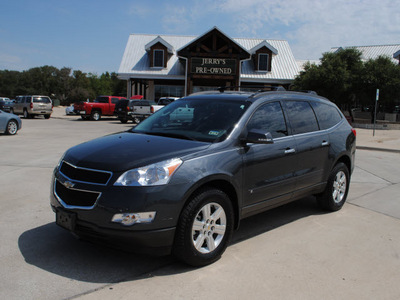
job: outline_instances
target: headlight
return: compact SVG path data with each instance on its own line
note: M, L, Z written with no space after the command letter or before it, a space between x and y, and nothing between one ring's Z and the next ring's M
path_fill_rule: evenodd
M114 184L116 186L151 186L162 185L167 184L174 173L182 163L182 159L176 158L139 168L130 170L122 174Z

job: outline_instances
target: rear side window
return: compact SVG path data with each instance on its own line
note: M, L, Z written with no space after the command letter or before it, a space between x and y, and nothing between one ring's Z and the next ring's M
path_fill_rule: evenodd
M116 104L119 100L119 98L111 98L111 103Z
M265 104L258 108L251 118L247 126L247 130L249 131L253 129L259 129L265 132L270 132L273 138L283 137L288 135L287 127L281 106L279 102L274 102Z
M108 103L108 99L110 98L106 97L97 97L94 101L94 102L101 103Z
M310 105L307 101L285 101L286 106L288 115L290 122L292 128L293 134L298 134L316 131L320 130L319 129L318 124L313 110Z
M319 125L321 130L324 130L332 127L341 121L342 117L336 107L324 103L316 102L311 102L311 104L316 114Z

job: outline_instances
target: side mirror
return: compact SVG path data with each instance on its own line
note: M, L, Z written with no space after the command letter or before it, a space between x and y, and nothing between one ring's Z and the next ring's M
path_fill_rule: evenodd
M273 138L270 132L265 133L264 131L255 129L253 129L248 132L246 139L245 138L246 143L265 144L272 144L274 143Z

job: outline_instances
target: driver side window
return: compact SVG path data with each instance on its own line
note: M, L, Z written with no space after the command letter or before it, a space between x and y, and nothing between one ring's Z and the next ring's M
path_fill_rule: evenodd
M285 119L283 113L282 108L279 102L274 102L265 104L258 108L251 118L247 125L247 130L249 131L253 129L263 130L265 133L270 132L273 138L283 137L288 135L287 127Z

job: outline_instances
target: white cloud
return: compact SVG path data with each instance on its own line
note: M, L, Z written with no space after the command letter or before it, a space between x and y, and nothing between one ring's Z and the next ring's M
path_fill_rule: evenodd
M400 43L399 27L400 23L399 13L400 9L400 2L387 0L376 1L368 0L345 0L327 1L305 0L298 1L294 0L279 1L275 0L248 0L244 1L238 0L219 1L219 8L223 13L232 14L232 18L236 19L235 30L245 36L253 36L269 38L288 39L296 58L303 59L315 59L321 57L322 53L335 46L373 45L380 44L393 44ZM271 33L281 35L271 37Z

